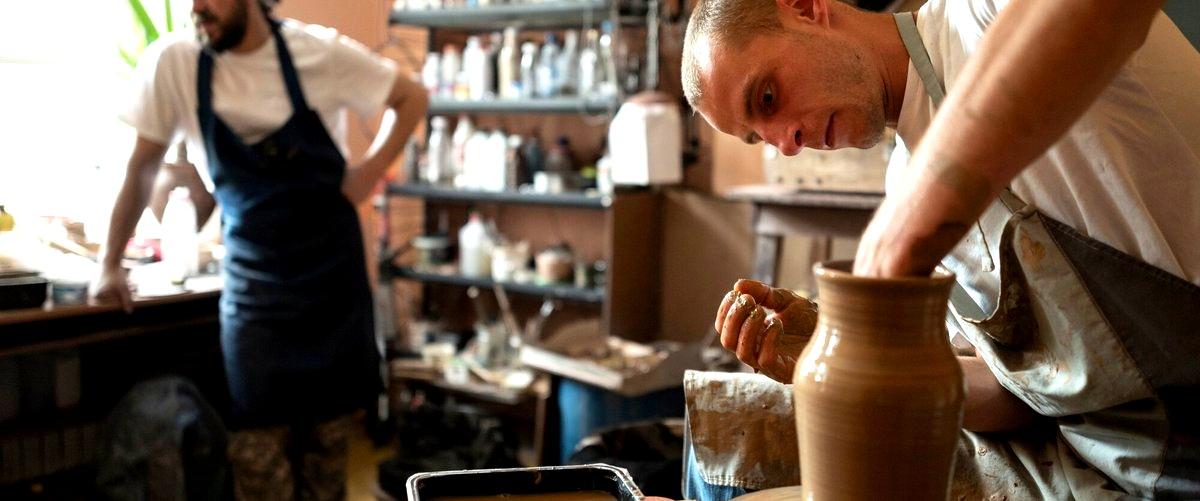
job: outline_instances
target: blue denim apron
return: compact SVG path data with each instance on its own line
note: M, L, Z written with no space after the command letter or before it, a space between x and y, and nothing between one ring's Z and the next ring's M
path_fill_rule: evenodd
M199 122L218 203L222 208L223 235L227 251L223 264L224 288L220 303L221 341L231 398L233 426L254 427L325 420L357 409L373 399L381 387L379 351L373 334L372 302L367 279L360 225L355 209L340 191L346 162L315 111L308 106L277 20L270 22L281 70L294 112L282 127L255 145L246 145L213 111L211 82L214 59L207 51L200 52L197 80Z

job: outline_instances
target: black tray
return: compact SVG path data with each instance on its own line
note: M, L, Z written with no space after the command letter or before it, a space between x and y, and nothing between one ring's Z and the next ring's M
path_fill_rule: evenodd
M415 474L407 480L408 501L418 501L447 496L486 496L504 494L514 495L587 491L600 491L611 494L620 501L642 501L644 497L626 470L605 464L507 469L465 470L423 473Z

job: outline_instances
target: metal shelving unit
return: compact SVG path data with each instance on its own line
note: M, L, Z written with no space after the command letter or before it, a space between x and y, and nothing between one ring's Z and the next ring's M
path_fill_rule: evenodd
M602 303L606 297L603 289L595 288L582 288L569 285L548 285L502 282L501 285L507 293L511 293L586 303ZM445 274L433 272L419 271L410 267L394 266L390 270L390 274L394 277L427 283L448 285L464 287L478 287L485 290L491 290L495 282L491 279L470 277L454 274Z
M379 241L379 294L383 297L394 297L391 281L399 279L428 285L492 288L492 280L467 278L459 275L422 272L393 261L397 256L389 241L388 199L396 197L420 198L425 206L424 227L426 233L446 232L429 208L454 204L498 204L543 207L547 210L583 210L599 214L595 229L604 235L603 259L608 262L607 281L602 288L580 288L564 285L502 284L505 290L514 294L570 301L599 311L603 330L630 339L648 339L657 333L657 303L641 298L648 291L656 291L658 272L659 199L655 191L627 190L604 196L580 193L542 194L465 190L419 184L389 184L380 203L382 232ZM554 29L572 27L599 27L605 20L614 23L614 38L628 32L624 26L645 27L646 62L643 66L642 88L657 88L659 0L551 0L537 3L513 3L425 10L394 10L388 20L393 24L428 28L428 46L433 46L441 29L463 33L494 31L511 25L523 30ZM624 94L609 97L571 96L537 99L462 101L433 97L428 115L485 114L572 114L611 119L625 98ZM422 310L428 307L429 296L424 296Z
M387 187L388 194L392 195L412 197L435 201L470 203L494 203L524 205L551 206L570 208L602 210L612 206L612 196L594 196L580 193L543 194L511 192L496 192L465 190L420 184L392 184Z
M609 17L614 5L610 0L558 0L549 2L504 4L470 8L464 7L423 10L394 10L388 18L393 23L427 27L432 28L483 29L515 25L525 28L539 28L596 23Z
M615 111L619 103L617 98L557 97L553 98L510 100L499 99L483 101L455 100L436 98L431 99L428 114L433 115L442 115L466 113L573 113L606 114Z

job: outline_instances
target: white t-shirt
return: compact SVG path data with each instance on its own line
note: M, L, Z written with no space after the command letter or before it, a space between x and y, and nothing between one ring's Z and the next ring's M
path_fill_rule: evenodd
M1142 47L1136 51L1097 100L1059 141L1018 175L1010 185L1014 193L1044 213L1100 241L1194 283L1200 284L1200 139L1200 56L1165 15L1159 12ZM917 25L935 69L949 91L989 25L1008 0L932 0L918 11ZM897 130L904 143L914 148L933 119L933 106L914 67L910 64ZM888 187L895 186L907 166L906 155L897 155L888 170Z
M364 115L377 111L384 105L395 80L396 70L393 62L369 51L366 47L330 28L284 19L281 29L299 76L299 81L308 105L317 111L331 137L346 156L344 108L351 108ZM201 174L210 186L203 144L198 125L196 78L201 46L192 32L176 32L150 46L139 62L136 74L137 85L132 101L121 117L144 137L169 146L183 133L189 144L189 159L200 167ZM241 54L225 52L215 56L212 79L213 104L216 114L248 144L256 143L282 126L293 112L280 68L274 37L270 37L267 42L252 52Z

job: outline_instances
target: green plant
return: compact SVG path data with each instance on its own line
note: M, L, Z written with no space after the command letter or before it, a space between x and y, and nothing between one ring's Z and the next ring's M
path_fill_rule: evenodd
M162 33L168 33L174 30L174 22L171 4L171 0L164 0L164 16L165 22L161 31L141 0L128 0L133 16L142 35L139 45L129 50L124 47L119 47L120 55L127 65L132 68L136 66L138 59L145 48L159 38Z

